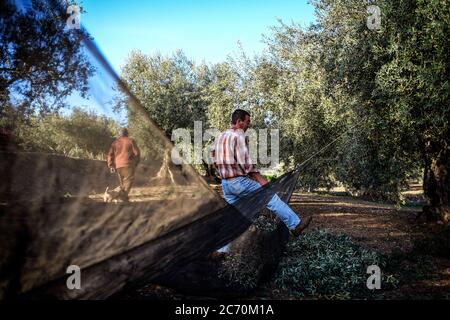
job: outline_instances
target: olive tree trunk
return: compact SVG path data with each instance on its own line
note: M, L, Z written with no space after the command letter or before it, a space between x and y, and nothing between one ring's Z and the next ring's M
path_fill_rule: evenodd
M446 142L437 143L429 142L426 144L424 179L423 183L424 193L428 200L428 204L424 207L423 211L428 219L433 221L440 220L447 224L450 220L450 178L449 174L450 168L450 145Z

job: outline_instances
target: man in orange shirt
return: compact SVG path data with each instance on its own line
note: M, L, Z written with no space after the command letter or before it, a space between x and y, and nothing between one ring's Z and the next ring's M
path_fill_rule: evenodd
M127 202L129 201L128 195L134 181L135 170L140 160L140 151L134 139L128 138L128 130L125 128L121 128L119 132L119 137L112 143L108 153L108 166L112 172L117 172L119 178L122 196L123 200Z

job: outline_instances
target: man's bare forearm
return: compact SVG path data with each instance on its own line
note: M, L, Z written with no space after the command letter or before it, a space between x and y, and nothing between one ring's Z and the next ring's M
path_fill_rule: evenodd
M261 185L263 186L268 183L268 181L264 179L260 173L258 172L251 172L253 173L249 173L250 178L251 178L256 181Z

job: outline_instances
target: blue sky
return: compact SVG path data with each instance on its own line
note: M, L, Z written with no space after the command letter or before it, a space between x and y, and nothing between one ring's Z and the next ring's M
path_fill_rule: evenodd
M82 5L86 11L81 17L81 23L88 29L103 52L115 69L119 71L131 49L139 49L146 54L158 52L165 54L170 54L181 48L188 57L198 62L215 63L225 60L228 54L236 53L238 40L249 55L261 52L264 47L262 41L262 34L270 34L270 26L278 25L277 18L281 18L286 23L294 21L303 25L309 25L314 19L313 7L305 0L162 0L158 1L150 0L82 0Z

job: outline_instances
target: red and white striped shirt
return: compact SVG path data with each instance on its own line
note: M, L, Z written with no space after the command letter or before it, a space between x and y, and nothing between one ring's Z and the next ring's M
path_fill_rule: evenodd
M213 163L215 164L222 179L232 178L238 176L243 176L253 172L259 172L253 165L248 146L248 139L242 129L228 129L217 137L211 149L211 155Z

